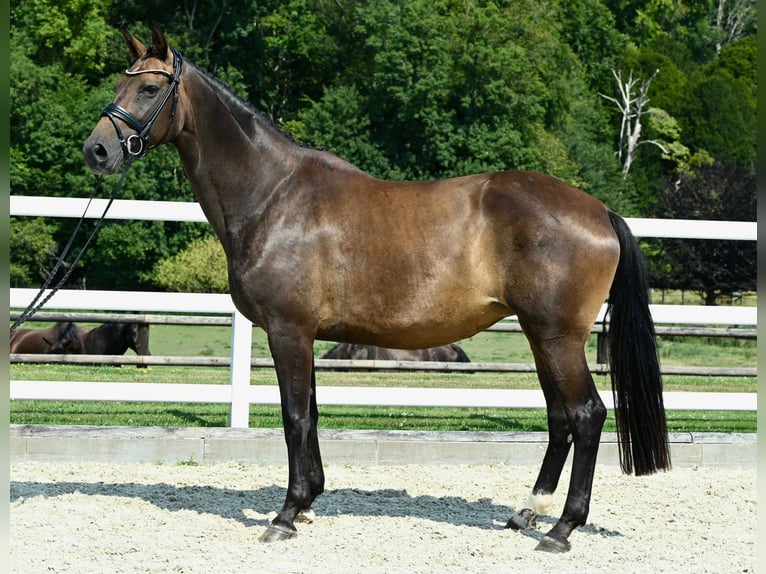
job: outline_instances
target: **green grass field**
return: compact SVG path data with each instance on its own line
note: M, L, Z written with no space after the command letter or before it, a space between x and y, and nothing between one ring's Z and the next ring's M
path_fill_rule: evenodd
M502 409L323 406L321 410L320 428L340 429L468 430L542 431L547 428L543 409ZM182 403L112 403L65 401L11 401L10 416L13 424L63 424L161 426L228 426L228 407L224 405L205 405ZM75 365L11 364L11 378L18 380L103 381L126 382L228 384L229 369L196 367L100 367ZM368 373L319 371L317 375L320 397L322 385L454 388L504 388L521 389L538 388L534 373ZM659 348L663 365L756 367L756 341L688 338L678 338L660 339ZM150 334L150 350L155 355L195 356L229 356L231 330L226 327L191 327L153 325ZM523 334L484 332L459 343L473 361L532 363L533 359ZM756 432L756 412L726 412L670 411L668 415L670 431ZM756 392L756 378L666 376L665 387L668 391ZM281 423L279 407L253 405L249 424L253 427L280 427ZM273 369L253 369L251 377L252 384L277 384ZM253 357L269 357L265 334L254 328ZM600 389L609 389L608 376L596 375L596 383ZM318 357L333 344L317 341L314 352ZM595 340L594 336L586 349L589 361L595 361ZM614 422L610 415L605 430L614 430Z
M320 410L319 428L335 429L407 430L541 432L547 429L544 409L511 409L388 407L356 407L322 406ZM169 403L125 403L13 401L11 411L11 424L54 424L130 426L228 427L228 407L224 405ZM756 412L682 411L668 411L668 427L671 432L728 432L747 433L756 431ZM250 410L250 426L254 428L281 428L281 414L278 406L253 405ZM616 430L611 412L604 429L609 432Z

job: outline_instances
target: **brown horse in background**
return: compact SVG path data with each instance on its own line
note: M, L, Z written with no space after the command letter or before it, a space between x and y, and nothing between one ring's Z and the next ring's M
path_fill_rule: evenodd
M10 344L10 354L43 354L82 353L82 345L76 325L72 322L59 322L54 325L45 329L24 328L15 330L11 335Z
M505 317L516 315L533 351L548 412L549 444L528 503L507 521L510 528L527 528L548 508L572 444L574 451L568 494L560 517L536 549L562 553L570 549L569 534L587 520L601 432L607 413L586 363L585 343L605 300L609 298L611 372L622 467L645 475L670 466L660 372L641 251L623 218L589 195L553 177L531 172L486 173L438 181L394 182L377 179L332 154L300 146L208 74L187 63L155 27L152 46L147 48L127 31L122 33L135 62L116 86L116 96L84 145L85 162L97 174L114 174L156 145L174 144L197 199L227 255L231 297L240 312L266 332L279 383L289 466L286 502L260 540L273 541L296 536L295 520L325 489L317 430L318 415L313 348L315 339L412 349L443 345L469 337Z

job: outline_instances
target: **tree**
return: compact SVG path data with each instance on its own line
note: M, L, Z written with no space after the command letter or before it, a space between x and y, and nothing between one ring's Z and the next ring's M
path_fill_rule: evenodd
M579 61L566 39L559 34L559 10L564 10L559 2L536 3L534 18L520 19L513 16L529 5L515 0L487 4L473 0L408 2L369 0L350 4L324 32L331 34L342 64L319 97L306 97L296 119L284 123L298 139L332 150L376 176L394 179L424 179L503 169L534 169L551 173L573 183L587 186L581 167L571 154L590 136L594 116L606 117L598 106L595 114L583 114L583 107L594 107L587 85L588 71ZM589 10L572 12L581 20L598 11L586 1ZM584 53L597 52L596 45L580 43L576 47ZM599 20L598 31L609 38L607 24ZM606 145L593 138L587 145ZM576 138L576 125L585 136ZM579 123L588 115L588 124Z
M697 291L707 305L714 305L719 297L756 289L756 247L753 242L691 239L663 239L652 242L656 251L650 259L653 275L652 286ZM666 179L659 193L652 215L665 218L746 221L756 221L756 174L731 163L716 162L681 174L677 180Z
M690 75L686 96L680 99L680 110L677 116L684 133L685 143L692 150L705 150L717 160L738 163L748 168L754 166L756 158L757 98L756 68L757 64L757 52L755 38L749 37L723 47L719 58Z
M211 234L203 238L190 242L186 248L174 256L162 260L154 267L154 281L160 286L171 291L188 292L227 293L229 288L226 259L222 246L216 237Z
M652 82L659 72L658 68L649 79L634 78L632 69L627 79L623 80L621 71L612 71L618 86L619 98L599 94L604 98L614 103L620 112L621 119L620 130L617 148L617 155L623 167L622 172L626 179L633 163L639 146L643 144L655 145L662 150L663 154L669 155L671 151L659 141L642 139L642 117L650 113L648 92Z
M756 62L755 21L748 16L753 0L650 1L628 0L496 0L358 0L352 3L329 0L144 0L11 0L10 43L10 177L13 194L88 197L97 181L82 162L81 145L114 93L114 85L130 62L118 30L124 23L145 39L149 13L189 62L208 70L301 141L331 150L375 175L393 179L423 179L502 169L530 169L550 173L582 188L623 213L641 217L656 198L658 183L698 157L710 156L750 166L755 156ZM175 254L207 231L205 225L164 222L110 222L72 276L72 285L147 287L156 263ZM634 70L634 77L661 72L651 84L651 112L643 119L640 138L656 141L674 154L669 161L656 145L641 146L626 180L610 143L619 129L610 123L611 104L597 94L610 92L613 69ZM174 149L164 145L133 164L121 197L166 200L194 199ZM76 222L60 219L49 232L56 244L64 243ZM32 274L18 274L18 280L36 283L37 267ZM106 177L101 198L114 180ZM722 29L735 31L729 42Z
M618 60L627 47L628 37L618 31L614 15L606 8L601 0L561 0L558 4L557 10L561 31L561 38L567 43L586 71L587 82L591 92L605 91L609 89L613 80L611 70L617 67Z
M43 218L29 218L19 219L11 218L9 243L11 258L9 272L10 286L15 287L23 287L40 283L47 279L50 271L54 264L56 253L56 242L53 236L57 226Z
M672 59L678 66L690 71L694 66L709 62L715 55L716 44L721 41L722 31L715 25L718 0L603 0L614 14L618 28L629 36L632 42L641 49L650 49L664 54Z
M686 99L684 113L679 118L688 146L693 149L705 150L716 159L726 162L733 162L749 167L754 165L756 158L756 114L750 96L750 91L744 82L736 79L725 69L715 66L695 73L690 80L690 93Z

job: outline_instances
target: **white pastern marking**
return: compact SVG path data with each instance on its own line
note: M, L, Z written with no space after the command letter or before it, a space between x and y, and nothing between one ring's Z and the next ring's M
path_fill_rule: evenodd
M552 507L553 501L553 494L533 494L535 493L529 495L527 500L526 507L534 510L540 516L548 515Z

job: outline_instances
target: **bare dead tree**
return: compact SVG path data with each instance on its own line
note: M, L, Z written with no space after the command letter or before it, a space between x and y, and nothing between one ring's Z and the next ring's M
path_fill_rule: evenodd
M715 23L725 34L723 40L716 43L716 51L720 53L722 46L730 44L734 42L745 34L746 30L752 26L757 16L755 0L718 0L718 5Z
M605 95L600 93L601 97L614 103L620 111L622 116L617 155L623 167L622 172L623 178L627 178L631 166L635 158L639 146L643 144L652 144L661 149L666 155L670 153L660 142L653 140L641 140L642 127L641 118L649 112L649 101L648 92L652 82L659 72L658 68L648 80L634 78L632 69L627 80L623 80L621 72L613 69L612 72L618 85L619 97L617 98Z
M189 30L194 30L194 21L196 16L197 2L196 0L190 4L185 0L184 1L184 11L186 16L187 22L187 26Z
M188 30L194 30L194 26L199 2L198 0L192 0L190 4L189 0L184 0L183 5L187 23ZM210 44L215 33L223 17L226 7L226 0L221 0L217 18L212 27L206 39L206 44Z

